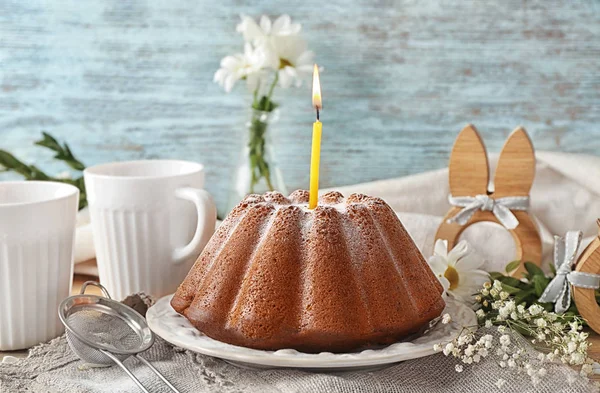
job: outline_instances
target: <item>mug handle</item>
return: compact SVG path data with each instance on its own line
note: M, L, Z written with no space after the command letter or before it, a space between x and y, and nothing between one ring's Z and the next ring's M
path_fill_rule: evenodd
M217 214L215 204L210 194L206 191L202 189L192 188L180 188L175 191L175 196L181 199L190 201L194 203L196 207L198 218L198 224L194 235L192 239L188 244L173 251L173 259L176 264L181 263L200 251L206 244L214 232Z

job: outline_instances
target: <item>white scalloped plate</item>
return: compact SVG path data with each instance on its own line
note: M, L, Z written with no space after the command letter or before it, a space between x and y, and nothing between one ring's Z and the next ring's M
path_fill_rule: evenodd
M218 341L206 336L193 327L187 319L174 311L170 304L172 294L159 299L147 312L146 319L153 332L172 344L195 352L220 358L240 366L265 368L280 367L290 367L312 369L318 369L322 371L340 371L344 370L376 368L401 361L423 357L434 353L433 347L435 343L450 341L456 337L464 326L472 326L477 323L475 313L467 306L447 297L447 306L443 313L449 313L452 317L453 322L446 325L440 323L436 324L424 334L410 341L399 342L380 349L365 350L360 352L336 354L328 352L313 354L304 353L291 349L284 349L276 351L265 351L236 346Z

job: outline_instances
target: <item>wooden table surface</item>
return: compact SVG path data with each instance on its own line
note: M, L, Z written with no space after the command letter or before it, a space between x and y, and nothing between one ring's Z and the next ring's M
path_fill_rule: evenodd
M592 331L590 331L590 341L592 345L589 351L590 356L597 361L600 361L600 336ZM90 280L97 280L97 277L81 275L75 275L73 283L72 294L78 294L84 282ZM24 350L22 351L10 351L0 352L0 361L6 356L25 357L28 351ZM101 295L100 291L97 287L91 286L86 289L86 293ZM600 374L592 378L596 380L600 380Z

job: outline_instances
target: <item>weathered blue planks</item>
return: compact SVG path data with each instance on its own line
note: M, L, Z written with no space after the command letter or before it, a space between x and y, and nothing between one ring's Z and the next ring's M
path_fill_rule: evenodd
M422 2L381 0L273 2L265 1L185 1L137 0L89 1L69 0L41 1L3 0L0 4L0 146L46 168L51 157L30 146L42 129L68 141L87 164L137 158L178 158L202 161L208 166L208 189L215 195L223 211L233 166L239 151L248 101L243 85L228 96L210 81L221 57L241 49L241 38L234 32L239 13L276 15L287 12L300 23L323 68L324 128L321 185L340 185L413 173L445 165L454 136L466 122L474 122L482 132L490 150L498 150L508 132L521 123L528 129L537 148L597 154L600 144L600 10L596 1L528 1L506 0ZM278 149L281 165L291 189L308 186L311 123L314 119L308 86L300 90L277 91L282 107Z

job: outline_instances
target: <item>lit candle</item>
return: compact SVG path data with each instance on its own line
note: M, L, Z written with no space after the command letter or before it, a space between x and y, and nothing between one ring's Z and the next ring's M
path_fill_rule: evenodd
M309 209L314 209L317 205L318 200L319 178L320 153L322 129L322 124L319 119L322 106L321 92L318 67L315 63L314 68L313 77L312 104L316 111L316 120L313 125L312 152L311 156L310 179Z

